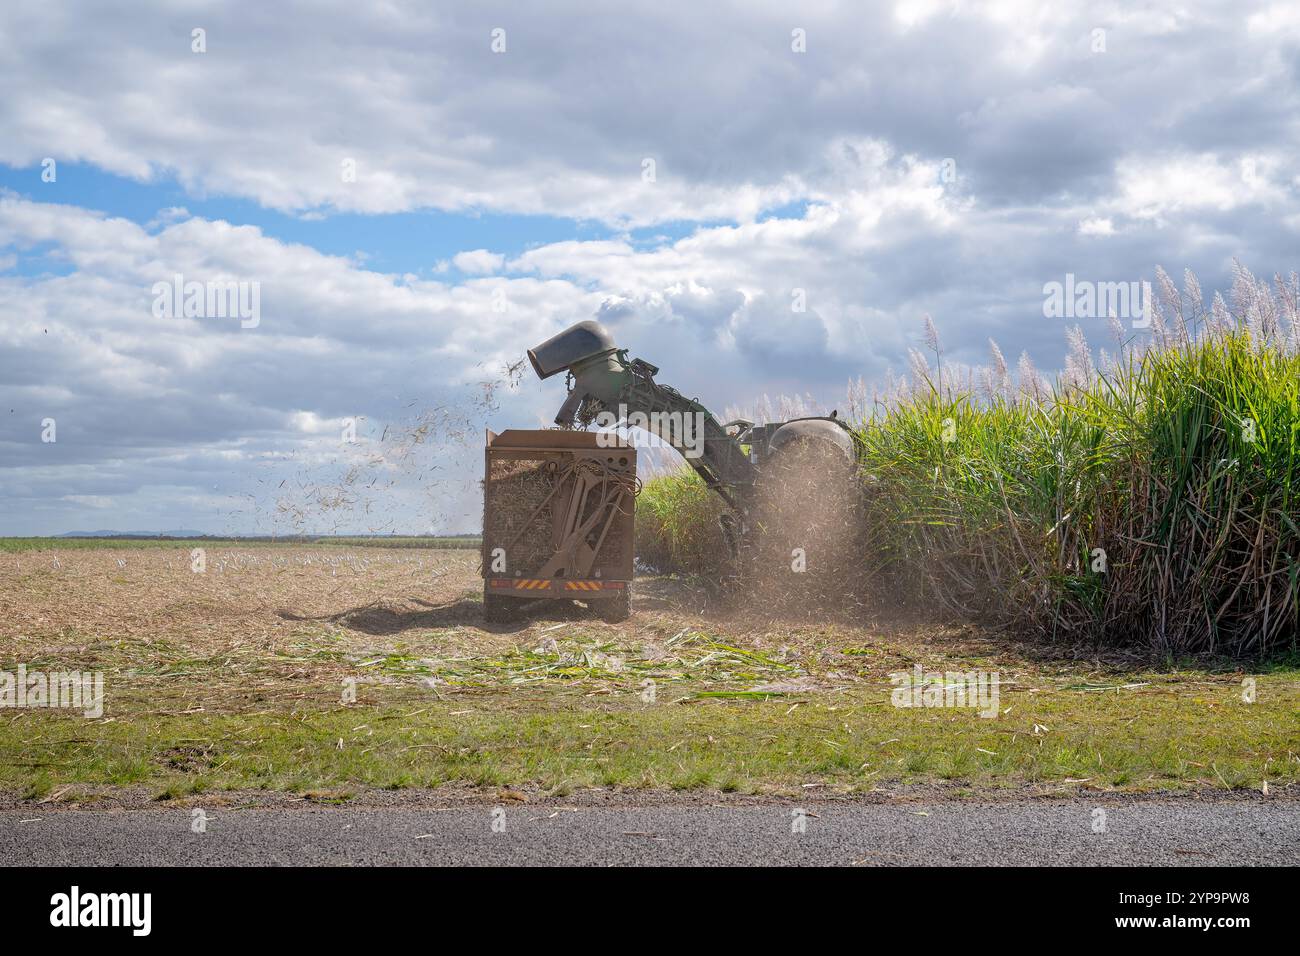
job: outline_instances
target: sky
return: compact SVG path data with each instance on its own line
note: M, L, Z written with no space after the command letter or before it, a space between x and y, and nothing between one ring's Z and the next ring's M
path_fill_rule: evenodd
M1067 327L1077 320L1092 345L1103 343L1107 319L1045 317L1044 285L1072 275L1093 282L1137 281L1192 268L1205 290L1227 289L1234 257L1263 277L1296 269L1300 241L1300 6L1293 3L763 2L663 3L623 9L592 3L133 3L49 3L0 5L0 535L42 535L76 530L451 533L478 529L483 429L546 427L563 399L563 383L518 369L525 350L577 320L600 318L623 346L661 368L660 380L720 411L779 395L805 395L831 408L850 380L880 381L924 341L922 315L931 314L952 362L987 362L991 337L1011 360L1025 351L1042 371L1061 367ZM235 283L257 318L178 311L159 289Z

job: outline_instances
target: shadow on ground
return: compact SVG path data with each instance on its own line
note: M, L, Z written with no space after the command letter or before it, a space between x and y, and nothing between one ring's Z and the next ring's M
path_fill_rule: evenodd
M392 602L380 601L324 615L304 615L288 610L280 610L277 615L283 620L326 622L373 636L389 636L413 630L425 630L449 627L469 627L491 633L513 633L528 627L535 622L548 620L565 621L590 618L596 620L594 613L572 602L538 600L521 602L518 619L505 624L488 624L483 619L483 605L481 599L467 597L437 605L417 598L408 598L406 606L395 606Z

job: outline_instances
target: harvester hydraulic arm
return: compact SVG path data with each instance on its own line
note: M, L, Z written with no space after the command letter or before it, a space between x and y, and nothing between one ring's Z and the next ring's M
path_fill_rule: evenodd
M701 404L653 380L659 369L641 359L628 359L626 350L617 349L606 331L598 323L589 321L577 324L527 353L536 371L542 379L566 370L572 378L569 394L556 419L557 424L571 428L577 420L587 425L605 412L608 424L633 421L678 451L709 487L721 496L733 510L741 510L756 477L756 469L740 442Z
M653 381L659 369L642 359L629 359L626 350L618 349L608 331L596 321L579 322L526 353L541 379L566 371L570 378L569 393L555 420L561 427L626 424L644 428L677 450L711 490L723 498L729 510L719 517L729 547L735 555L752 529L751 515L757 476L775 456L791 454L785 450L810 445L832 449L832 459L843 465L845 479L858 458L857 441L847 426L833 413L757 425L745 421L721 425L706 408L669 387ZM734 435L726 430L735 425Z
M735 509L755 481L755 469L745 451L703 405L682 395L673 388L656 383L652 375L658 370L641 360L626 362L625 353L620 351L616 357L626 370L627 380L619 392L615 406L610 408L597 400L592 404L624 421L630 420L640 424L675 449L703 480L708 487L723 497Z

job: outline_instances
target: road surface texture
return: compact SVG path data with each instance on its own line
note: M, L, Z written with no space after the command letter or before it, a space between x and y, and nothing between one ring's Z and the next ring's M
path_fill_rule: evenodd
M585 865L944 865L1294 865L1300 862L1300 805L1294 802L1155 799L1108 805L1083 800L875 805L778 803L740 806L576 807L555 804L428 808L319 807L284 809L211 809L196 833L197 809L68 811L6 810L0 813L0 865Z

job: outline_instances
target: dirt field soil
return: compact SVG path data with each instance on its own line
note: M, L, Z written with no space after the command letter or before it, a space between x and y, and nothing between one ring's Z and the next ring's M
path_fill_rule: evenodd
M1248 789L1283 796L1300 775L1300 679L1294 665L1248 669L1211 663L1161 664L1036 652L970 626L875 614L868 608L820 621L730 614L690 581L638 578L632 619L609 625L579 606L540 604L516 624L485 625L475 551L269 545L208 548L199 573L186 547L0 552L0 672L89 671L104 675L103 714L39 707L0 709L0 789L12 799L87 805L127 792L177 799L215 791L284 791L325 800L359 799L379 788L467 787L491 796L597 788L619 791L858 794L920 789L960 796L974 793ZM997 680L996 706L896 706L901 675L916 673L945 681L969 674Z

